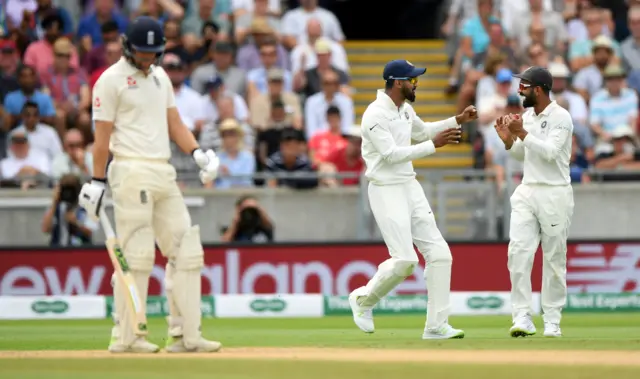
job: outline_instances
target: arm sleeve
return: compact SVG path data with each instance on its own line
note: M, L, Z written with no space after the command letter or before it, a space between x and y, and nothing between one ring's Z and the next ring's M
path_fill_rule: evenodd
M117 90L112 82L104 75L102 75L94 87L92 103L93 119L95 121L104 121L115 122L118 101L117 94Z
M412 139L420 142L429 140L433 139L436 135L445 130L453 128L458 128L459 126L456 121L456 117L452 117L445 120L434 122L425 122L415 115L412 123Z
M550 162L556 159L563 146L566 142L568 138L571 138L573 126L571 120L567 118L563 118L554 125L550 126L549 134L546 140L542 140L529 133L525 138L523 143L530 151L541 155L545 160Z
M435 147L432 141L428 141L410 146L397 146L388 128L386 119L375 117L368 117L363 120L362 128L365 135L372 144L375 149L382 157L385 161L392 164L408 162L435 153Z
M524 161L525 151L523 142L519 139L518 139L513 143L512 148L508 150L509 154L515 159L519 161Z

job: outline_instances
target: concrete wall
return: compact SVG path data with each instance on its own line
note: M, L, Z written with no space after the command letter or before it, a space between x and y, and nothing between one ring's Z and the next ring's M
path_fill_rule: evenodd
M201 226L203 242L207 243L218 242L221 228L227 225L232 218L235 200L243 193L254 194L272 217L276 226L275 235L277 241L324 241L351 240L368 237L362 231L365 224L368 228L373 224L363 216L359 188L335 189L325 189L309 191L293 191L285 189L264 189L260 188L241 192L229 191L188 190L185 194L185 200L190 210L193 221ZM640 183L595 183L574 187L576 207L569 238L580 239L640 238ZM40 231L41 218L50 201L50 191L36 191L26 192L3 190L0 194L0 245L46 245L49 238ZM93 241L100 243L104 240L101 230ZM107 208L111 216L111 207Z

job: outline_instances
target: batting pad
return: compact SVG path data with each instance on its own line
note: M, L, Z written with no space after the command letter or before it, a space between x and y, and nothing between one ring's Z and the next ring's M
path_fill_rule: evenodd
M181 245L175 258L175 272L172 279L172 293L177 310L182 317L183 342L186 348L195 348L200 340L201 304L201 270L204 266L204 253L200 239L199 226L195 225L190 228L184 235L181 241Z
M374 276L366 286L368 294L359 304L361 307L370 308L374 306L385 296L398 285L406 279L412 273L415 266L418 262L403 260L394 258L390 258L379 265L378 270Z

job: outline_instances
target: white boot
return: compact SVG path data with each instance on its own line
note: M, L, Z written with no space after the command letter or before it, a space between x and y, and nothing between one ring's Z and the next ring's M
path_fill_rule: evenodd
M217 341L210 341L205 339L201 337L195 345L196 346L185 346L184 342L182 337L173 337L169 336L166 343L165 347L165 351L169 353L179 353L202 352L218 352L222 348L222 344Z
M357 301L358 297L367 295L363 293L366 291L366 287L360 287L352 292L349 296L349 303L353 314L353 318L355 323L363 332L368 333L373 333L375 330L373 318L372 308L364 307L360 306Z
M562 333L559 324L552 323L548 322L545 322L544 325L544 334L543 332L544 337L562 337Z
M534 324L529 316L522 316L513 321L513 325L510 329L510 333L511 337L523 337L532 336L536 334L536 329Z
M156 345L149 342L143 337L137 337L130 345L126 345L118 341L120 340L112 338L112 339L108 349L111 353L142 353L140 354L149 353L156 353L161 349Z
M446 324L441 327L437 329L426 329L423 334L422 339L428 340L433 339L459 339L464 338L465 334L463 330L453 328L453 327L448 324Z

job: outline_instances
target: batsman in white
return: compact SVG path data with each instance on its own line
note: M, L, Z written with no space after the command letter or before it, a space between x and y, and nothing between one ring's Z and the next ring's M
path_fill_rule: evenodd
M569 112L548 97L552 86L552 77L547 69L534 66L515 76L520 78L519 94L524 97L523 106L528 109L522 117L518 115L509 115L499 118L495 127L506 148L512 156L524 162L522 181L511 197L510 241L508 249L508 265L511 281L511 296L513 324L510 330L511 337L535 335L536 329L531 318L531 304L532 300L531 273L535 253L541 243L543 254L543 267L541 301L544 325L544 337L558 337L562 335L560 327L561 312L566 302L566 269L567 237L573 213L574 203L569 169L572 146L573 123Z
M140 17L131 23L122 39L123 57L104 72L95 85L93 96L93 118L95 124L93 180L83 186L80 196L80 203L96 220L100 212L107 183L110 187L114 203L116 232L143 301L146 305L149 279L155 260L155 241L168 261L165 282L166 293L170 307L169 332L166 347L167 352L216 352L222 347L219 342L206 340L201 336L200 327L201 270L204 265L204 255L198 225L193 226L181 192L176 182L176 170L169 164L171 139L184 151L191 153L200 169L200 179L204 182L212 181L217 175L219 160L213 151L203 152L192 134L183 123L177 110L171 83L166 73L158 63L164 52L165 42L162 25L150 17ZM114 289L116 325L113 329L109 352L157 353L159 347L133 334L131 327L133 321L125 311L126 303L122 288L116 282ZM114 157L105 176L105 171L110 150Z
M406 100L415 102L418 77L426 72L426 68L417 68L404 59L388 62L384 69L385 90L378 90L377 98L364 112L362 123L362 155L367 167L365 175L369 181L368 194L371 208L391 257L379 265L377 272L367 285L354 290L349 297L355 323L365 333L374 333L372 308L385 296L413 272L419 261L414 248L414 243L427 262L425 272L428 299L427 320L422 339L444 339L464 337L464 332L448 325L452 257L449 247L438 229L435 219L422 187L416 179L412 161L435 153L436 149L448 144L458 144L461 136L461 124L478 118L474 107L469 107L460 115L439 122L425 123L416 114L413 108ZM421 142L411 146L411 139Z

